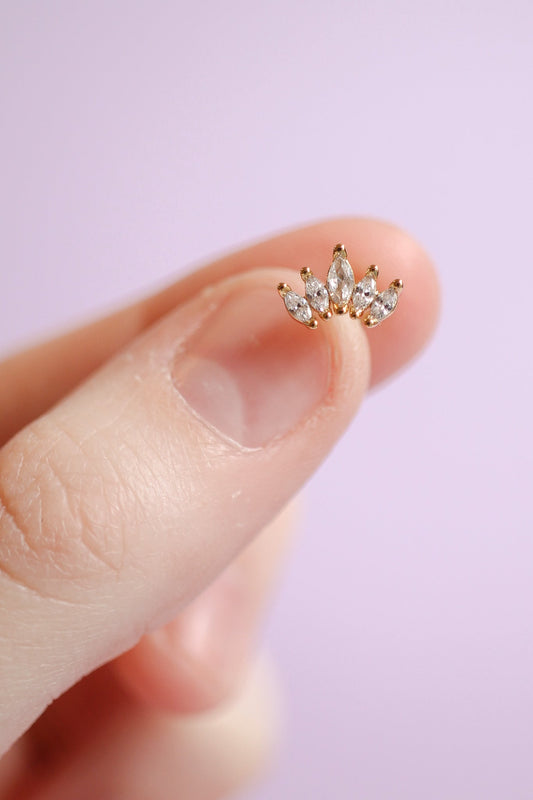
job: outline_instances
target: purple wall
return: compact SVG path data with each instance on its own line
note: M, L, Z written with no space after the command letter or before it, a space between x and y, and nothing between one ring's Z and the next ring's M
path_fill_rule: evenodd
M272 2L268 3L50 2L4 4L0 12L0 80L2 139L0 342L4 349L117 303L234 244L317 217L354 213L390 218L411 230L436 257L444 286L443 319L435 342L424 358L392 385L369 399L351 430L312 483L306 496L307 520L269 624L268 638L283 675L288 713L286 740L275 772L252 800L345 800L530 800L533 795L533 593L531 231L533 171L532 142L533 7L530 2Z

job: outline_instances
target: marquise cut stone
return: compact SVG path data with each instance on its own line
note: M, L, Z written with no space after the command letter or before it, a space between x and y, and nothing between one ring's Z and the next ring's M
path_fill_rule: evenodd
M305 289L306 297L311 307L320 313L325 313L329 308L330 300L328 292L325 285L318 279L314 275L310 275L305 282Z
M292 317L305 324L309 323L312 319L312 313L311 308L307 300L290 289L283 297L287 310Z
M365 275L354 288L353 295L353 305L356 312L361 313L371 305L377 293L377 288L376 279L371 275Z
M370 308L369 318L377 323L382 321L392 313L396 307L398 300L398 292L392 287L390 287L383 292L377 295Z
M354 288L354 277L352 268L346 257L339 253L334 259L329 269L327 279L327 289L331 299L335 306L342 307L347 305L351 299Z

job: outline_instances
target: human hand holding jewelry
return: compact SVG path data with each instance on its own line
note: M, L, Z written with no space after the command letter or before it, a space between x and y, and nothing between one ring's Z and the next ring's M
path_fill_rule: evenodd
M284 537L272 522L321 462L352 417L368 385L389 375L419 351L434 327L437 304L436 278L423 251L405 234L380 222L340 219L290 233L223 259L151 298L84 329L11 358L0 365L0 499L0 749L5 750L31 726L53 697L61 696L16 744L0 768L0 795L32 800L128 795L128 800L215 797L256 769L268 740L269 709L246 680L259 618ZM367 339L364 327L347 317L320 326L310 348L307 329L288 322L273 289L280 277L295 281L290 267L306 264L317 275L332 243L342 236L355 263L379 261L385 274L392 264L409 286L393 319ZM201 709L216 708L230 696L236 698L216 721L193 715Z

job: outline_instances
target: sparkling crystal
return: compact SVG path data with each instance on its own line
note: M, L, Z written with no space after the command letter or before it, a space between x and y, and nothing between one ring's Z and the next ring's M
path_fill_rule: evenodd
M332 302L337 306L342 307L349 303L354 287L354 277L352 269L346 257L338 253L335 257L329 269L327 279L327 288Z
M327 289L324 284L313 275L306 278L305 289L306 297L311 307L320 313L328 312L330 300Z
M285 305L291 316L300 322L304 323L309 323L312 319L312 313L311 308L307 300L290 289L284 296Z
M394 311L398 301L398 293L394 287L390 287L383 292L377 295L370 308L369 318L377 323L382 321Z
M360 313L370 306L377 294L377 287L375 278L371 275L365 275L359 283L355 287L353 293L353 300L354 310Z

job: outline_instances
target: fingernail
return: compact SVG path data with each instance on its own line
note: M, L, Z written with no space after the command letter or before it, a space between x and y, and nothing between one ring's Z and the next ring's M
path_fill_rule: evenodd
M330 350L327 338L319 330L313 331L289 319L273 286L268 287L249 273L245 280L229 280L217 306L188 340L176 360L173 371L174 384L191 408L209 425L245 447L258 447L286 434L307 418L327 394L330 377Z

